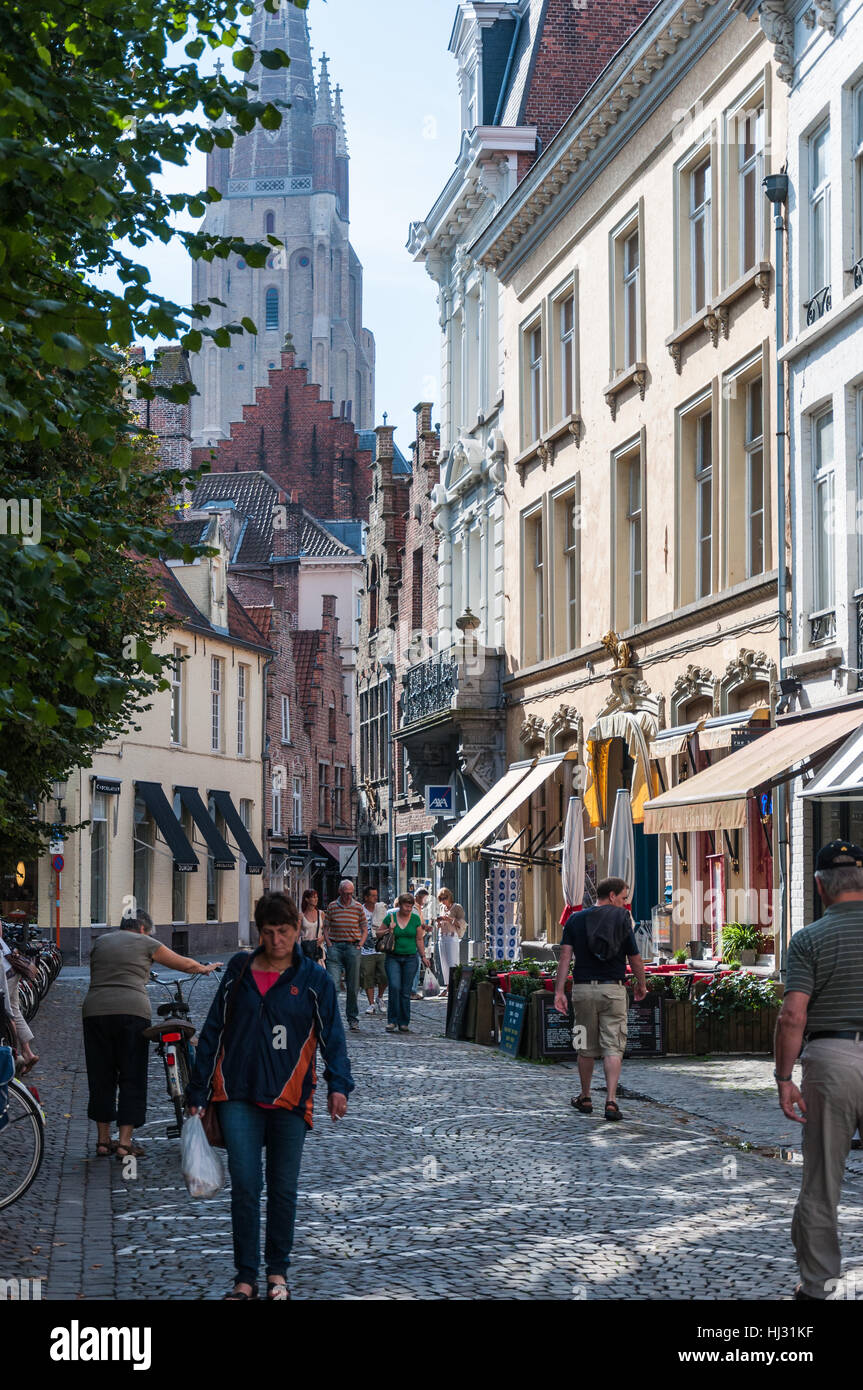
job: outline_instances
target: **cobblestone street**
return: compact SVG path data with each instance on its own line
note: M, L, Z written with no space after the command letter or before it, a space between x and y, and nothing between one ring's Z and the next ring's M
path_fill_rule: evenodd
M361 1017L361 1033L348 1038L357 1087L345 1122L332 1126L319 1093L315 1130L306 1142L292 1280L296 1298L613 1299L783 1299L796 1282L789 1230L800 1170L792 1163L739 1145L781 1149L798 1140L774 1104L767 1059L671 1060L625 1064L622 1125L576 1115L568 1103L576 1080L572 1068L515 1062L490 1050L443 1039L443 1002L416 1005L411 1036L386 1036L383 1019ZM33 1076L48 1114L47 1157L34 1189L2 1216L3 1275L44 1279L43 1298L195 1299L220 1297L232 1277L229 1195L192 1203L179 1176L179 1141L164 1134L171 1117L158 1058L152 1057L148 1126L138 1133L148 1150L131 1179L119 1163L95 1158L94 1127L88 1124L79 1007L87 986L80 972L64 972L34 1020L42 1061ZM858 1154L845 1186L842 1226L845 1267L863 1268L863 1178ZM199 1022L216 985L204 979L193 997Z

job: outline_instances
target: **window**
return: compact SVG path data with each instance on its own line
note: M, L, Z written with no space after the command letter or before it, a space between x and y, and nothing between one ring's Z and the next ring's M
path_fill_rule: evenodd
M575 387L576 356L575 337L575 293L568 293L565 297L554 302L553 311L556 328L556 343L557 357L554 376L554 416L556 421L565 420L576 412Z
M414 632L421 632L423 625L423 547L418 547L413 550L412 567L412 587L411 592L412 628Z
M265 234L270 235L275 234L275 216L272 211L268 211L265 215Z
M577 511L574 493L567 499L564 508L564 540L563 549L566 586L566 629L568 649L572 651L578 644L578 540Z
M265 300L265 327L266 331L278 331L279 327L279 290L273 287L266 289Z
M764 194L761 187L764 170L764 108L760 105L755 108L741 113L737 121L738 172L737 176L738 226L738 276L743 275L761 261L763 253L762 239L764 222L763 217Z
M272 831L274 837L282 837L282 776L281 769L274 769L271 786L272 802Z
M341 826L345 824L345 808L344 804L345 778L345 770L343 766L335 765L334 770L334 810L335 824Z
M622 449L615 459L613 468L615 553L613 575L613 608L615 624L620 632L644 621L644 548L645 534L643 520L643 451L640 443L636 442Z
M239 664L237 674L237 756L246 757L247 731L247 679L248 667Z
M171 667L171 742L177 744L183 744L183 718L184 714L183 701L183 661L184 649L178 645L174 645L174 661Z
M711 259L712 255L711 221L711 162L708 158L697 165L688 175L689 193L690 310L691 316L706 308L712 293Z
M303 833L303 810L302 781L300 777L294 776L292 780L292 834L299 835Z
M537 318L523 333L523 391L522 414L522 443L524 448L541 439L544 423L543 398L544 382L543 359L543 336L541 319Z
M214 657L211 660L211 747L213 751L221 751L222 743L222 659Z
M855 288L863 282L863 268L860 264L863 259L863 82L852 92L853 113L853 225L853 237L852 260L860 269L859 275L855 276Z
M287 744L291 742L291 724L290 697L286 694L282 694L281 699L281 740L283 744Z
M336 710L334 705L330 704L328 710L328 741L334 744L337 740L336 725Z
M623 249L623 300L624 322L623 342L624 350L624 368L636 363L640 358L639 329L639 235L637 229L624 240Z
M817 613L832 610L835 602L834 595L833 533L834 526L833 507L834 486L833 427L833 412L828 410L815 417L812 422L813 497L813 611Z
M828 157L829 123L825 123L809 140L809 293L812 298L830 284L830 187L828 175Z
M545 595L544 530L542 509L538 508L524 518L523 543L524 570L523 575L523 645L525 660L528 664L545 660Z
M746 570L748 578L764 573L765 567L766 533L765 520L765 489L763 419L763 396L762 379L760 375L746 386L745 456L746 460L746 513L747 535Z
M207 858L206 887L206 921L220 921L220 886L221 882L220 873L215 867L215 860L213 855L208 849ZM219 823L222 819L217 812L214 800L211 796L208 800L208 812L219 830L223 832L223 823Z
M708 411L700 416L696 423L696 444L694 461L696 513L696 598L707 597L713 590L713 478L712 455L712 414Z
M90 832L90 918L91 924L107 924L108 847L107 799L104 793L93 793Z
M137 797L134 804L133 845L133 892L136 906L149 912L151 872L154 851L155 833L154 823L144 802Z
M330 821L329 794L329 765L325 763L318 763L318 820L320 825L328 825Z

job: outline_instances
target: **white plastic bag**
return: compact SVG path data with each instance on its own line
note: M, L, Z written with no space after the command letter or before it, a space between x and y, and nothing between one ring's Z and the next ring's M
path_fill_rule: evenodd
M225 1180L223 1165L220 1157L209 1144L199 1115L193 1115L183 1123L181 1145L181 1167L184 1180L192 1198L211 1198L223 1188Z
M427 996L436 996L439 992L440 987L437 979L430 969L426 969L423 982L423 993Z

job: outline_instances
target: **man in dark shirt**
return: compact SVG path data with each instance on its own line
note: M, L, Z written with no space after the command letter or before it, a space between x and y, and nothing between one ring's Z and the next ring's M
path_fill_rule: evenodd
M555 992L555 1005L560 1013L568 1013L565 982L572 961L572 1000L575 1029L580 1029L577 1060L582 1093L570 1103L582 1114L592 1114L590 1091L595 1059L602 1058L607 1090L605 1118L614 1122L623 1118L615 1100L626 1044L628 1003L625 981L627 957L636 980L634 997L637 1002L646 996L644 967L632 929L632 920L626 907L627 886L622 879L611 877L598 883L596 908L571 915L564 928ZM618 949L605 960L596 955L588 947L588 923L593 931L600 924L604 937L620 941Z
M833 841L818 852L814 879L825 910L820 918L793 934L787 953L785 991L775 1037L775 1073L782 1112L790 1119L803 1123L803 1169L800 1193L792 1221L792 1239L801 1276L794 1298L818 1301L839 1293L841 1263L838 1230L838 1207L846 1162L856 1128L863 1134L863 849L849 841ZM793 1069L805 1040L801 1089L793 1081Z

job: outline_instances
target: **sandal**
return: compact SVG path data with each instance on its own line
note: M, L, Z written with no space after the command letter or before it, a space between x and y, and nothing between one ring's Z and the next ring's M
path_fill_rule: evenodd
M605 1106L605 1119L611 1121L618 1121L622 1120L622 1115L616 1102L607 1102Z
M578 1098L572 1098L570 1104L580 1113L589 1115L593 1113L593 1109L592 1102L589 1096L580 1095Z
M146 1150L139 1145L132 1143L128 1145L121 1144L117 1142L114 1148L115 1155L119 1161L129 1156L140 1157L145 1156Z
M290 1291L286 1283L276 1282L268 1284L267 1301L287 1301L291 1300L291 1296Z
M112 1140L107 1142L101 1142L97 1143L96 1151L97 1157L108 1157L115 1153L118 1146L116 1141Z
M250 1301L258 1299L258 1287L256 1283L251 1286L251 1293L239 1292L236 1284L233 1289L223 1296L223 1301Z

